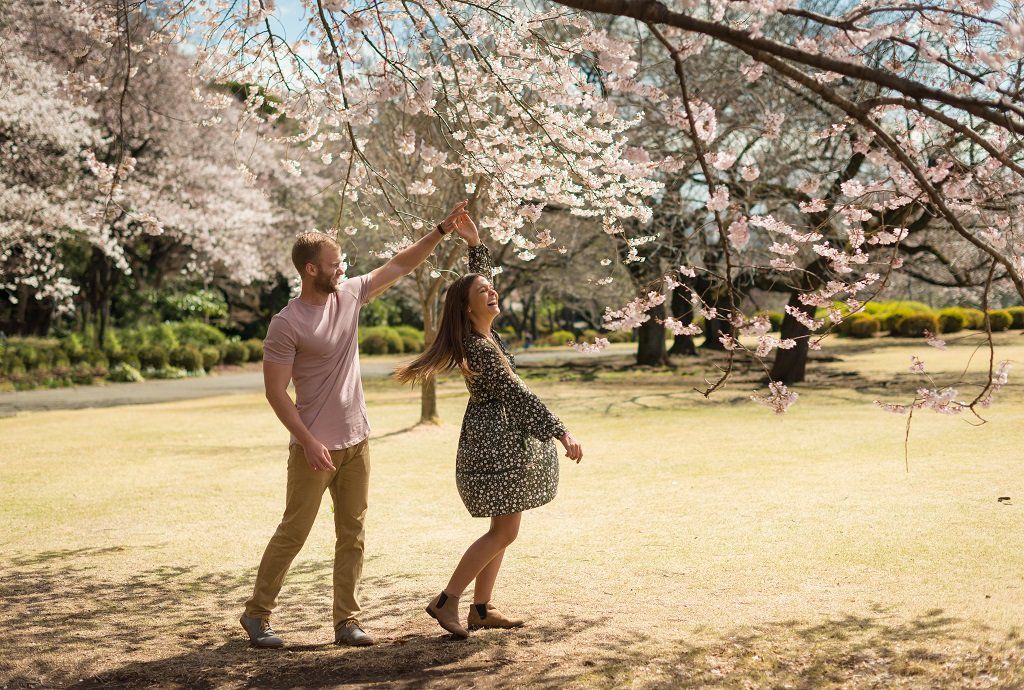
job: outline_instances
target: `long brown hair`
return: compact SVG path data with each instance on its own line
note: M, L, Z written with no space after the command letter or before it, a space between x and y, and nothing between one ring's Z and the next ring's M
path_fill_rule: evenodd
M448 288L445 295L441 321L435 339L425 351L408 364L395 369L394 376L401 383L422 383L436 375L456 368L460 369L464 376L471 378L473 374L467 363L465 341L474 331L469 315L469 298L471 287L476 279L483 276L477 273L469 273L454 281Z

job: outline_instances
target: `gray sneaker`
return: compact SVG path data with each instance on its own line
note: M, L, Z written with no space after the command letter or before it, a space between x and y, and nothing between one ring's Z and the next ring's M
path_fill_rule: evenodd
M251 617L244 613L239 618L241 625L248 635L253 646L264 648L279 648L284 645L284 641L271 629L269 618Z
M375 644L374 638L361 629L359 622L355 620L348 620L338 624L335 629L335 639L334 644L338 645L359 646L369 646Z

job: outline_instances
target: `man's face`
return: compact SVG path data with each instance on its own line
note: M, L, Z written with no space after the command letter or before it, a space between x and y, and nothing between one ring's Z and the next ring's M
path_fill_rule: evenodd
M326 294L332 293L336 291L343 273L340 249L330 246L326 246L321 249L317 262L307 264L307 272L312 266L312 279L314 288L319 292Z

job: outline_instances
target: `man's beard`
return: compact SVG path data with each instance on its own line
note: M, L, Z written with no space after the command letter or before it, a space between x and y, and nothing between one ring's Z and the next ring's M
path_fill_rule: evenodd
M328 294L333 292L337 289L333 275L322 274L317 276L314 280L314 287L320 292Z

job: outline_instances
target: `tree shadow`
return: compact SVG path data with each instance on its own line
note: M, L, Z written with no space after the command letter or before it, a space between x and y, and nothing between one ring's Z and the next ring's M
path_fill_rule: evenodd
M253 569L231 574L203 571L191 566L163 565L126 573L112 572L109 555L122 547L103 548L16 554L0 583L0 617L4 651L0 656L0 687L163 687L169 688L256 687L322 687L346 684L383 684L403 688L474 686L498 688L560 688L570 685L649 688L788 687L800 690L823 687L1024 687L1024 642L1017 631L994 644L988 631L972 628L937 608L912 619L882 608L818 620L784 620L724 630L694 623L681 630L633 615L612 616L596 610L583 588L579 600L565 603L558 614L513 631L477 631L466 641L447 636L420 609L431 594L399 577L370 578L363 583L364 623L380 642L369 648L339 648L330 643L330 560L299 563L290 572L279 620L292 644L281 651L250 648L236 620L252 585Z

